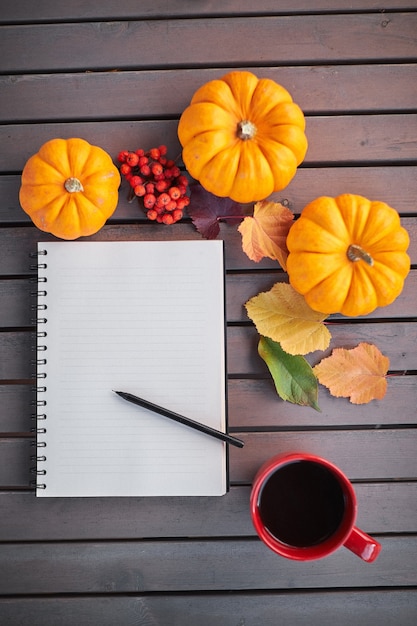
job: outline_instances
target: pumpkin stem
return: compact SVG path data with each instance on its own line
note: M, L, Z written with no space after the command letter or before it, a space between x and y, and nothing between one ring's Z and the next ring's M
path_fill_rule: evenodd
M237 124L237 134L238 138L244 141L251 139L256 135L257 130L255 125L251 121L247 120L243 120Z
M347 251L347 256L350 261L355 262L362 260L370 266L373 266L374 262L372 256L368 253L360 246L355 244L351 244Z
M70 193L84 191L84 189L81 183L78 179L74 177L70 177L65 181L64 186L66 190Z

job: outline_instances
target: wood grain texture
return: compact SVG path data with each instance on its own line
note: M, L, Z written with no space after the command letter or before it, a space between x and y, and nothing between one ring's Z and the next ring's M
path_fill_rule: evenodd
M269 291L273 285L279 282L288 282L288 277L277 267L276 271L266 272L259 275L249 272L236 274L230 272L226 277L226 309L228 322L249 322L244 303L262 291ZM31 294L33 286L29 278L21 278L0 281L0 298L2 305L0 312L0 328L32 327L36 318L35 299ZM367 319L376 318L380 319L397 317L402 318L414 317L417 310L417 271L412 269L405 282L403 291L391 305L379 308L367 316ZM347 319L340 315L332 315L330 320Z
M279 65L361 61L414 61L415 55L417 13L366 13L335 15L254 16L250 20L243 17L214 17L210 19L175 19L167 20L92 22L3 26L0 47L3 72L10 73L74 70L90 71L169 67L208 67L224 66L226 58L228 66ZM154 46L155 41L164 41L164 46Z
M7 435L11 433L29 433L31 428L35 425L31 417L35 415L36 411L33 403L35 400L35 392L33 388L33 384L28 384L24 385L0 385L0 433Z
M271 194L271 200L285 203L295 214L299 214L306 204L317 197L325 195L334 196L347 192L362 195L371 199L381 200L393 206L401 215L416 214L417 180L417 166L381 166L364 168L357 167L323 167L299 168L295 177L285 190ZM30 217L21 209L19 201L20 175L2 175L0 179L0 220L5 226L9 223L18 224L30 224ZM128 202L128 191L127 184L123 183L120 189L118 206L109 223L121 220L145 221L145 217L140 204Z
M417 386L415 376L396 376L388 378L387 393L382 401L375 400L368 404L359 406L350 403L347 399L335 398L323 386L319 386L318 402L320 407L320 413L309 407L303 407L281 400L276 392L272 379L268 375L266 379L231 379L228 383L229 413L229 425L234 429L250 428L255 430L261 426L272 429L303 428L355 427L362 428L367 426L377 428L383 426L408 424L412 426L416 424Z
M311 117L307 119L306 133L309 141L309 146L303 166L354 165L376 166L376 164L385 165L414 165L417 161L417 114L382 114L378 115L351 115ZM181 149L177 136L177 120L120 121L110 122L104 120L100 122L48 123L33 125L0 125L0 140L4 146L4 150L0 156L0 170L8 172L22 170L28 158L38 151L42 144L54 137L70 138L76 135L104 149L115 158L120 150L141 147L148 149L163 138L172 156L180 155Z
M122 3L118 0L102 0L97 4L87 4L81 0L67 0L64 5L53 0L40 0L35 4L30 0L21 0L16 4L6 4L0 16L0 22L28 22L32 23L59 20L65 21L73 19L95 20L100 19L130 19L167 17L167 7L166 0L143 0L139 3L135 0L126 0ZM183 17L219 15L242 15L311 13L312 8L310 0L280 0L279 6L275 0L260 0L255 4L250 0L229 0L220 4L207 0L192 2L188 0L169 0L169 17ZM348 12L363 11L381 12L381 0L314 0L314 12ZM390 9L408 11L416 8L415 0L390 0L389 5Z
M0 77L0 106L3 122L38 121L112 119L116 115L120 118L179 116L189 103L193 93L204 83L221 77L234 68L216 69L181 69L150 71L97 72L79 73L10 75ZM362 65L269 67L257 67L252 70L257 76L270 78L284 86L307 115L328 113L402 111L414 111L417 97L417 70L414 64L376 65ZM354 84L354 95L348 92ZM32 108L28 108L26 102L32 102ZM387 91L387 81L391 87Z
M212 537L255 537L255 531L250 518L249 507L250 487L231 487L229 493L220 498L80 498L62 499L58 498L42 499L36 498L33 492L21 493L9 492L1 494L2 501L9 514L0 517L0 541L32 541L119 540L165 537ZM354 487L358 501L358 511L357 524L371 533L415 533L417 529L416 501L417 487L416 482L355 483ZM67 521L64 525L61 521L62 517ZM29 517L32 524L26 524Z
M37 242L57 240L53 236L42 232L33 227L15 229L11 227L0 228L0 276L20 275L35 276L35 272L29 268L33 261L28 256L36 250ZM236 227L223 224L221 228L220 238L225 241L226 257L226 270L267 270L280 271L277 262L266 258L255 265L242 250L242 241L241 236ZM106 226L95 235L80 240L98 241L129 240L148 240L156 235L155 224L148 222L144 224L112 225ZM158 229L158 239L164 240L173 239L197 239L201 237L192 224L181 222L171 227ZM417 254L417 218L403 217L402 224L410 236L410 246L408 252L411 258L412 263L416 264Z
M356 431L358 430L310 432L303 431L289 432L240 433L241 438L245 441L245 455L238 455L235 450L230 450L231 466L231 479L233 483L247 483L252 481L259 467L269 458L275 455L298 450L310 452L331 460L345 472L351 480L366 480L407 479L416 475L417 459L415 453L417 442L417 431L413 429L395 430L395 429L386 430Z
M351 348L355 347L361 342L375 343L380 351L390 359L390 371L404 372L417 370L417 356L415 350L415 344L417 340L417 322L408 322L386 323L344 324L335 322L331 328L332 340L328 350L307 354L307 360L313 365L317 364L323 358L330 355L333 348L338 347ZM238 327L231 326L227 333L228 357L228 369L229 375L237 376L245 375L266 377L267 367L257 354L257 348L259 337L254 327ZM0 363L0 380L24 379L33 378L33 368L30 363L35 343L35 332L6 331L0 334L0 348L4 359ZM6 363L13 358L12 365Z
M335 322L331 327L332 340L328 349L324 351L316 352L306 355L307 360L313 365L317 364L320 360L329 355L334 347L353 348L361 342L367 342L376 344L382 353L390 358L390 371L417 370L417 357L415 348L417 337L417 322L369 323L341 324ZM259 336L253 327L241 327L237 326L228 328L228 373L235 376L243 374L254 376L264 375L267 370L266 366L257 355L257 348Z
M243 453L241 449L230 449L230 479L232 485L251 483L258 469L268 458L277 454L306 450L330 460L340 467L351 480L409 480L417 474L417 457L415 453L417 442L417 430L413 428L397 430L393 429L357 430L296 431L262 432L238 432L245 445ZM0 439L0 480L4 481L0 487L29 487L30 477L30 456L33 452L28 439Z
M75 597L0 599L0 610L9 626L19 626L26 624L37 626L69 626L80 623L84 626L158 626L182 626L186 623L210 626L217 624L224 626L276 626L278 614L281 623L296 626L303 626L307 623L323 626L353 626L369 626L374 622L381 626L391 626L396 623L405 626L415 626L417 611L417 590L384 589L376 590L336 591L331 594L318 590L305 593L294 591L286 595L279 592L234 593L229 591L223 594L184 594L148 596L138 595L120 595L112 597L94 596Z
M0 17L0 112L0 505L0 621L8 626L97 626L184 626L261 626L282 624L414 626L416 619L417 496L416 361L417 320L417 85L416 64L417 0L391 0L387 5L375 0L230 0L220 3L209 0L124 0L81 1L24 0L3 5ZM35 229L19 205L20 174L27 159L49 138L78 136L104 148L114 159L119 151L167 143L171 157L181 153L177 133L178 117L199 85L234 68L248 69L283 84L306 113L309 148L305 161L288 187L271 198L285 203L297 215L314 197L351 192L387 202L398 210L411 237L410 254L414 266L399 297L394 304L357 321L331 315L332 346L352 347L362 340L374 343L391 358L390 369L401 376L389 378L386 398L358 407L319 388L320 413L279 399L266 366L257 354L258 335L245 314L244 301L287 277L272 259L253 264L243 252L237 227L220 225L226 247L227 283L229 428L247 442L243 450L230 449L231 490L222 498L36 498L31 484L32 422L34 336L30 292L35 274L28 256L38 242L55 238ZM368 566L343 548L327 559L311 563L296 563L276 557L256 537L248 509L251 482L260 465L273 454L297 449L315 452L335 461L353 481L358 500L358 526L380 538L384 548L377 562ZM91 241L201 238L190 222L163 229L147 222L136 204L128 204L125 184L114 217ZM313 353L311 363L323 356Z
M415 586L417 582L415 563L417 558L417 539L412 537L381 537L382 550L380 556L371 566L367 566L357 557L342 548L325 559L301 564L278 557L256 538L247 540L175 541L102 542L32 544L7 544L0 546L2 566L0 577L0 593L23 594L88 593L164 592L268 589L305 588L318 589L331 586L337 576L338 588L380 587L386 585L388 579L391 586Z

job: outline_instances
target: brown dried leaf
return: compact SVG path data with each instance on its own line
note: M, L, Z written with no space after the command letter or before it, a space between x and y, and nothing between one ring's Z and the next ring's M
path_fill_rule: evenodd
M387 387L386 375L389 367L389 359L381 353L377 347L372 344L360 343L357 347L350 349L336 348L329 357L322 360L313 370L320 383L327 387L332 395L336 397L348 397L353 404L365 404L374 399L382 399L385 395Z
M251 260L258 262L263 258L267 257L278 261L284 270L286 267L286 261L288 254L286 243L286 239L294 218L293 213L286 207L279 203L267 201L260 201L255 204L253 216L246 217L240 225L238 229L242 236L242 247L244 251Z

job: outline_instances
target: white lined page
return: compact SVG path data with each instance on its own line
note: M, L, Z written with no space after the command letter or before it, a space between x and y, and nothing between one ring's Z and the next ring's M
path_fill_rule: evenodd
M46 392L39 392L39 400L46 400L46 419L38 424L46 429L44 450L46 461L38 462L38 469L46 471L46 475L37 477L47 488L36 490L39 496L221 495L226 491L226 443L129 403L114 394L112 390L126 391L223 431L226 427L223 245L221 241L138 242L56 242L39 244L38 249L48 253L41 257L47 268L38 270L48 295L38 295L38 303L48 305L42 316L48 320L38 328L46 333L44 355L48 363L39 369L46 372Z

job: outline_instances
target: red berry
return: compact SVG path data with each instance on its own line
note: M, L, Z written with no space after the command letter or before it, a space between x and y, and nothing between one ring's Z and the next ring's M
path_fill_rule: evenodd
M172 200L166 204L165 209L170 212L177 208L177 202L174 200Z
M181 210L186 207L186 202L184 197L181 197L176 201L177 209L181 209Z
M181 175L177 178L177 182L176 180L178 186L182 186L187 187L188 185L188 180L186 176L182 175Z
M167 225L173 224L174 223L174 219L172 215L168 213L165 213L162 217L162 222Z
M148 164L149 160L147 156L141 156L138 163L139 167L143 166Z
M128 156L128 151L122 151L118 153L117 160L122 163L124 163L126 159L127 154Z
M158 176L162 174L163 172L163 168L161 164L159 163L153 163L151 166L151 168L152 174Z
M148 219L153 221L157 219L158 215L156 211L157 210L151 209L147 211L147 215L146 213Z
M172 215L175 222L179 221L183 216L183 211L178 208L173 211Z
M126 162L132 167L134 167L138 164L139 160L139 156L135 153L130 151L126 157Z
M169 188L169 183L167 180L163 179L160 180L155 183L155 188L158 190L156 191L162 192Z
M123 163L120 168L120 172L125 176L131 173L131 168L127 163Z
M139 176L136 175L132 175L129 182L132 187L134 187L143 183L143 179Z
M167 146L163 145L162 145L158 148L161 156L162 155L166 155L167 153Z
M155 186L153 183L146 183L145 188L146 186L146 192L150 194L154 194Z
M149 155L152 160L157 161L159 160L160 156L160 152L158 148L153 148L149 151Z
M151 171L149 165L145 164L140 167L140 173L144 176L146 177L150 175Z
M171 200L170 196L166 193L162 193L158 196L157 200L157 204L160 206L166 206Z
M179 188L174 186L169 189L168 192L170 196L173 200L177 200L182 195L180 190Z
M144 204L145 208L150 209L154 207L156 200L155 196L152 194L146 194L144 197Z
M140 184L134 187L134 191L135 195L140 197L145 196L146 192L145 186L142 184Z
M138 156L141 157L145 155L143 154L145 154L143 149L139 149L135 151Z

